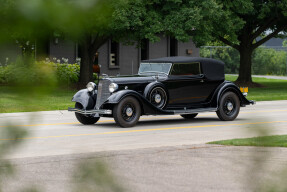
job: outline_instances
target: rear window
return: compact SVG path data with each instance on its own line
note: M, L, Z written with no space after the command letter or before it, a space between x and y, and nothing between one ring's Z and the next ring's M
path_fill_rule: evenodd
M172 65L171 73L169 74L174 75L197 75L201 74L200 63L176 63Z

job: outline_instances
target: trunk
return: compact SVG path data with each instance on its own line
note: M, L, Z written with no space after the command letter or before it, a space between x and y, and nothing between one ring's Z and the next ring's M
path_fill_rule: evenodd
M240 54L240 62L239 75L237 80L236 81L237 84L245 86L248 86L254 83L252 81L251 71L252 73L251 69L252 61L251 61L253 49L244 47L246 48L242 48L239 50Z
M86 38L86 39L80 42L79 47L81 55L80 54L81 59L80 74L80 84L83 85L87 84L88 82L93 81L93 52L91 49L91 40L90 38Z
M80 42L79 43L80 55L81 59L80 76L80 82L79 80L80 85L84 85L91 81L94 81L93 76L93 68L94 60L93 62L94 56L94 55L97 51L109 38L110 37L102 36L95 35L94 39L93 37L92 39L92 35L86 35L86 38Z

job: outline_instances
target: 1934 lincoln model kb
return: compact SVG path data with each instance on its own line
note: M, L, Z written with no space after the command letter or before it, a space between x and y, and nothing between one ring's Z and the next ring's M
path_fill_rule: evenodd
M72 101L76 102L75 107L67 110L75 112L76 118L83 124L93 124L97 122L100 117L113 117L118 125L122 127L130 127L135 126L141 115L171 115L178 114L187 119L191 119L201 112L216 112L219 118L224 121L230 121L235 119L238 115L240 108L256 102L247 100L245 96L235 84L225 80L224 67L224 63L220 61L212 59L191 57L167 57L142 61L137 75L110 77L106 76L99 81L98 85L92 82L88 83L87 88L79 91L74 96Z

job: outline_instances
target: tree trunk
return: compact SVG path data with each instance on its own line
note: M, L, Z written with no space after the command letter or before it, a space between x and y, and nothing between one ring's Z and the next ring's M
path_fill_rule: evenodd
M89 82L93 81L93 68L94 60L93 62L94 56L94 55L97 51L109 38L108 36L103 36L95 35L92 39L92 37L91 33L90 35L86 35L86 36L83 40L79 42L79 47L81 55L80 54L81 59L80 76L80 82L79 80L80 86L87 84Z
M244 86L252 86L253 82L252 83L252 78L251 74L252 72L251 67L252 63L251 58L252 60L252 55L253 49L244 47L246 48L241 48L239 49L240 57L240 62L239 75L236 81L236 84Z
M83 85L87 84L89 82L93 81L93 56L94 54L92 49L91 51L91 43L92 45L91 39L90 37L86 37L84 40L79 43L79 48L81 53L80 58L81 56L80 74L80 84Z

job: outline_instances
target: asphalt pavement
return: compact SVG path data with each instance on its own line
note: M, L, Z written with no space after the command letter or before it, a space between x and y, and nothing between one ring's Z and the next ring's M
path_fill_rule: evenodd
M253 191L255 187L266 184L265 179L270 179L271 172L283 170L282 166L286 165L287 150L283 148L225 147L227 146L206 145L205 142L227 139L250 137L266 134L287 134L287 101L274 101L270 102L259 102L255 105L242 108L236 121L228 122L219 121L215 113L203 113L193 120L186 120L178 116L143 116L137 126L132 128L119 128L112 119L102 118L97 124L88 126L79 124L73 114L65 111L58 111L34 113L22 113L0 114L0 128L4 128L8 122L21 126L31 133L26 137L22 138L23 144L7 156L19 170L18 174L12 179L5 179L5 191L18 191L19 187L29 184L37 185L45 191L71 191L71 187L74 182L70 177L78 161L85 159L101 158L107 161L114 173L124 186L131 191ZM258 165L258 156L262 159L267 160L264 164L264 169L253 165ZM260 178L252 177L254 181L250 182L251 175L260 173ZM268 157L261 157L268 153ZM256 167L260 172L254 171Z

